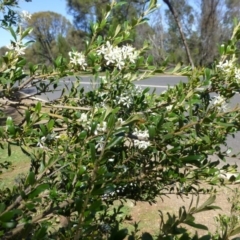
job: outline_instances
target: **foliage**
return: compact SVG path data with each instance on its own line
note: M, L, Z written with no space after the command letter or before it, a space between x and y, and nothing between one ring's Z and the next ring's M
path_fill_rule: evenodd
M71 0L67 0L67 2L69 13L73 15L74 20L74 24L77 29L81 29L87 33L91 28L91 24L99 21L102 19L103 13L102 9L105 9L112 2L109 0L89 0L85 1ZM121 1L117 0L120 4L116 8L111 11L111 18L107 19L110 20L112 25L118 24L122 24L124 21L133 19L135 17L141 16L147 5L151 1L147 0L145 1L137 0Z
M7 150L11 156L11 145L19 146L31 163L28 173L12 188L0 189L0 235L2 239L123 239L128 236L132 239L146 239L152 236L146 233L140 236L121 228L122 219L118 217L126 199L154 202L156 197L170 192L180 195L191 193L198 194L205 191L200 183L223 184L224 180L219 175L222 169L217 166L219 161L213 162L209 161L209 155L216 154L222 161L230 152L221 149L222 144L226 144L226 137L240 130L240 108L228 109L227 103L239 88L239 70L236 65L236 44L239 40L240 25L236 26L232 39L220 48L222 57L213 69L196 69L176 67L174 73L188 76L189 81L168 89L165 93L158 95L148 89L143 90L136 87L133 82L150 76L155 70L149 65L150 58L144 56L148 48L147 44L138 50L129 45L123 44L130 40L133 29L145 22L145 17L156 8L156 1L151 0L148 9L136 21L128 22L109 29L104 36L100 34L105 28L112 11L121 4L113 2L107 7L108 11L103 14L102 19L92 25L91 35L83 52L71 51L68 60L60 56L53 60L53 67L38 64L29 66L29 74L25 74L23 70L26 64L23 54L28 43L22 43L32 29L23 30L20 26L16 31L9 29L14 39L9 47L9 51L3 56L0 70L1 88L1 97L0 102L3 110L8 116L4 125L0 128L1 146L6 142ZM196 223L193 215L198 212L216 209L213 205L214 195L200 206L179 209L179 217L169 215L167 222L163 219L158 239L198 239L197 235L193 237L179 224L184 223L196 228L207 229L207 227ZM35 88L37 95L54 91L58 86L59 80L65 76L72 77L72 85L54 102L35 101L34 97L23 94L30 86ZM97 87L87 92L81 86L80 73L90 73ZM121 200L123 205L113 210L114 200ZM18 110L22 114L16 119L14 115ZM210 93L215 93L216 97L211 97ZM104 76L99 74L104 69Z
M48 61L48 63L52 63L57 56L62 53L64 57L67 57L66 53L72 48L68 44L65 39L68 35L72 28L73 28L70 22L63 16L54 12L49 11L45 12L39 12L32 14L31 18L27 18L22 22L24 29L31 28L33 29L26 38L33 41L36 42L32 44L31 48L28 49L29 54L34 56L35 60L39 61L39 57L40 57Z

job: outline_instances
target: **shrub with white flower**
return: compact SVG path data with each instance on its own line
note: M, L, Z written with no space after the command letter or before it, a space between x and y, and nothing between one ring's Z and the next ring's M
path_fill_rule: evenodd
M127 198L137 203L141 201L154 203L156 199L167 193L182 195L187 194L198 195L210 190L214 184L225 184L219 177L221 170L228 171L229 165L222 167L209 159L210 154L216 156L219 161L229 155L228 151L221 150L228 136L240 131L240 107L225 111L226 105L239 88L239 72L235 61L225 51L218 65L212 69L204 68L192 70L189 66L173 71L178 75L188 76L188 81L179 83L162 94L151 93L149 88L143 90L135 86L135 81L148 77L153 73L150 69L148 59L143 56L145 46L138 51L125 43L130 41L132 30L137 26L145 22L145 15L155 9L156 1L150 0L148 9L138 20L127 22L117 28L113 28L108 33L113 7L119 7L118 1L112 1L108 7L110 11L103 15L103 19L92 25L91 34L86 44L85 54L74 51L69 53L70 62L61 56L56 59L53 67L34 65L29 67L29 76L22 71L27 65L22 55L21 42L16 40L17 36L22 40L27 33L11 31L16 44L10 45L9 53L0 60L1 93L0 104L1 109L8 108L7 115L11 115L13 109L19 110L23 122L16 124L10 116L0 129L1 151L10 154L12 145L22 151L29 162L29 168L16 186L10 189L0 188L0 238L15 239L112 239L142 238L134 233L130 236L124 228L125 218L119 216ZM188 210L181 208L178 216L169 214L169 221L162 218L158 239L175 238L197 239L197 236L188 235L188 230L181 225L180 236L178 231L179 224L184 223L205 229L206 227L195 222L194 213L217 208L212 205L214 196L199 206L195 205ZM70 76L72 80L75 73L76 79L66 91L57 100L41 102L37 99L21 99L18 95L25 86L34 85L38 95L51 92L58 87L59 80L64 76ZM79 70L88 71L96 83L94 88L87 92L81 85ZM57 218L65 219L69 223L61 226ZM233 39L236 43L240 38L238 33ZM5 164L0 163L0 168L6 168ZM240 24L234 32L240 32ZM115 206L117 199L121 206ZM133 228L138 232L136 224Z

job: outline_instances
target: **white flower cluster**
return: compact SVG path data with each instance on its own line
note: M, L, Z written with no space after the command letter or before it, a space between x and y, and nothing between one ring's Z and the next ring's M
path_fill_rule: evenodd
M173 105L170 105L166 107L167 112L168 111L171 111L173 109Z
M132 97L126 94L121 94L119 98L120 99L114 100L116 104L117 101L118 104L122 104L122 105L127 107L128 108L130 107L133 102L132 98L130 98Z
M240 80L240 69L239 68L235 68L234 71L235 77L239 82Z
M143 91L140 87L136 86L132 86L134 87L127 89L127 91L123 93L119 96L115 97L117 98L113 100L116 104L122 104L122 106L124 106L128 108L132 105L135 97L138 97L142 95L142 91ZM144 103L146 103L146 100L144 100ZM146 93L145 94L146 96Z
M80 122L87 122L88 120L88 115L85 113L81 113L80 120L79 118Z
M21 17L26 20L31 19L32 15L27 11L23 10L20 14Z
M95 147L95 149L99 150L97 151L102 151L104 147L105 143L105 141L104 137L101 137L97 142L97 143Z
M103 121L101 124L97 124L96 130L94 132L95 135L98 135L99 132L102 133L106 132L107 128L107 122Z
M41 138L37 144L37 147L44 148L44 145L46 141L51 141L56 139L60 137L55 133L51 133L53 134L49 134L46 136L41 137Z
M140 139L148 139L149 138L149 134L147 130L139 130L136 128L135 127L133 134L135 136L136 136Z
M101 46L100 49L97 50L97 54L100 55L102 55L106 62L106 65L113 65L117 67L117 68L121 70L126 64L127 60L128 61L132 63L135 63L138 57L138 52L132 46L128 45L122 46L123 47L114 46L108 41L107 40L106 44Z
M227 60L224 62L221 61L217 64L219 65L216 65L217 68L226 73L228 73L232 71L233 63L232 61Z
M220 61L218 65L215 66L224 73L229 74L235 74L233 75L237 81L240 81L240 69L236 67L235 66L234 62L233 61L225 60L227 61L223 62Z
M80 53L76 51L72 52L69 52L70 62L72 64L76 66L78 66L79 65L84 71L86 68L87 64L85 56L83 53Z
M149 141L145 141L149 138L149 134L147 130L141 131L143 130L137 130L139 129L135 128L133 134L133 135L137 137L139 139L135 139L134 141L134 145L139 149L145 150L146 149L150 146L150 142Z
M26 47L19 41L15 42L12 42L10 45L6 46L9 50L11 50L15 52L17 56L23 55L25 54L24 50L25 52Z
M228 106L226 102L226 100L223 96L219 95L218 96L214 96L214 97L210 102L210 107L217 107L218 110L224 112L227 110Z
M149 141L139 140L134 140L134 145L140 149L144 150L148 148L150 146L150 142Z

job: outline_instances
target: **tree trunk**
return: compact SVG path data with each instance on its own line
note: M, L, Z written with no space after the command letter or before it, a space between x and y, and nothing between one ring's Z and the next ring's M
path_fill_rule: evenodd
M177 13L172 5L169 0L163 0L163 2L167 5L175 20L181 36L186 52L188 60L192 67L193 69L194 67L194 63L192 59L188 45L185 37L183 32L181 24L178 18L178 14Z

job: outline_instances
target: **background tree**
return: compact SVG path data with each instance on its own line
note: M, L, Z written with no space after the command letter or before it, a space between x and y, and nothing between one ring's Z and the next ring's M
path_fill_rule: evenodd
M166 59L167 55L166 53L165 42L168 36L164 28L163 17L163 15L159 7L153 14L151 18L151 26L152 32L147 34L147 40L148 40L151 47L150 50L150 55L153 56L153 64L157 66L160 66L165 59Z
M44 59L51 63L52 63L54 58L58 55L59 52L66 55L70 48L70 46L64 38L66 38L73 27L69 21L65 17L60 14L53 12L50 11L46 12L38 12L33 14L31 18L25 21L25 28L32 26L33 30L28 38L36 43L31 46L30 51L36 56L37 55L40 59ZM64 53L63 49L67 50Z
M67 5L69 13L73 16L73 21L74 25L77 29L81 29L84 31L88 31L90 27L90 23L92 22L96 22L100 20L102 15L102 11L106 6L106 5L110 3L110 0L67 0Z
M223 6L223 2L220 0L202 0L201 3L201 15L199 25L200 39L199 44L200 42L199 51L200 52L199 59L199 64L202 65L208 65L212 63L216 57L218 53L217 44L221 42L222 38L221 29L220 30L221 18L221 9Z
M73 16L74 20L73 22L76 29L80 30L87 33L91 33L91 27L92 23L99 22L102 17L102 13L111 2L110 0L89 0L85 1L81 0L67 0L67 4L69 13ZM126 20L131 21L137 18L142 15L145 10L148 6L150 0L129 0L115 8L113 10L109 19L109 23L102 32L102 35L107 32L110 27L115 30L115 27L119 24L123 24ZM139 46L143 44L143 39L145 39L145 34L147 35L151 30L149 24L143 24L136 29L132 34L132 38L133 42L136 40L135 46ZM120 2L119 0L115 2ZM141 36L138 34L142 34Z
M185 16L189 16L189 20L192 21L193 17L193 15L189 14L190 10L191 12L191 8L189 4L187 4L187 1L180 1L176 2L176 0L174 3L169 0L163 0L163 1L168 7L168 8L172 15L176 23L174 27L176 31L177 30L178 30L180 34L180 38L177 39L181 39L186 52L187 57L188 61L192 67L194 67L194 63L192 58L191 55L190 49L189 49L186 37L181 23L181 19L179 18L180 14L178 12L176 7L175 9L175 3L177 6L177 4L179 5L178 9L180 9L179 7L181 6L183 11L183 9L188 12L188 14L189 15L182 15ZM183 4L184 2L185 4L185 5Z

